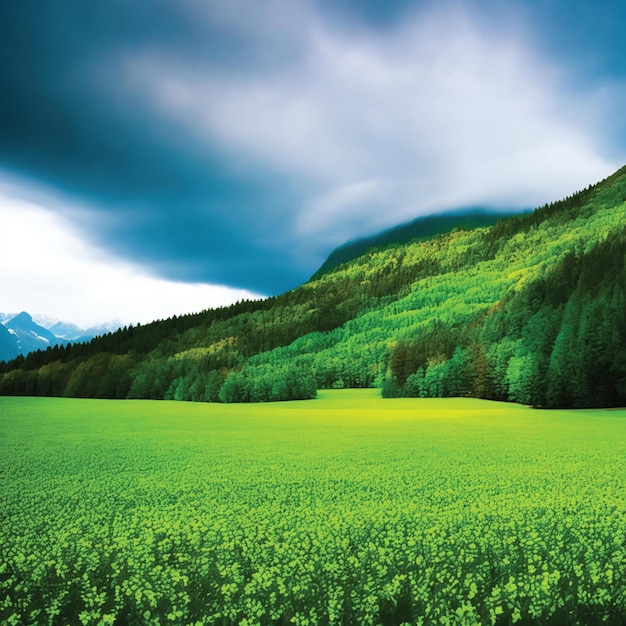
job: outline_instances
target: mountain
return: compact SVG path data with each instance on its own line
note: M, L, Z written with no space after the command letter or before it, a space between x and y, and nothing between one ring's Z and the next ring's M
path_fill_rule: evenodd
M26 354L31 351L45 349L60 343L68 343L57 337L45 327L41 326L35 322L30 314L26 312L21 312L4 323L5 327L16 337L18 350L22 354Z
M33 315L33 320L53 333L57 338L66 340L72 342L82 342L89 341L95 337L118 329L123 325L118 319L110 322L84 328L72 323L63 321L39 314L40 315Z
M64 322L42 315L31 315L24 311L18 314L0 313L0 361L8 361L20 355L25 355L32 351L43 350L56 345L65 345L69 343L87 342L98 336L119 328L122 324L114 322L84 329L74 324Z
M15 358L20 354L20 350L16 334L10 331L4 325L0 323L0 361L8 361Z
M72 323L57 321L49 321L43 325L56 336L71 341L87 341L93 338L95 334L88 336L83 329ZM40 320L36 320L40 323L42 323Z
M464 211L450 212L443 214L436 214L418 218L412 221L386 230L375 235L347 242L334 250L318 270L312 275L311 280L317 280L340 265L353 260L372 250L392 245L403 244L416 240L423 240L436 235L446 233L456 228L471 230L475 228L493 226L498 220L522 213L501 212L480 208L472 208Z
M251 301L109 333L90 342L36 352L0 366L0 393L92 397L240 401L262 401L315 397L317 387L381 387L385 396L473 396L550 407L625 406L626 396L626 166L604 181L529 213L502 219L492 226L451 230L420 240L374 248L287 293L260 301Z

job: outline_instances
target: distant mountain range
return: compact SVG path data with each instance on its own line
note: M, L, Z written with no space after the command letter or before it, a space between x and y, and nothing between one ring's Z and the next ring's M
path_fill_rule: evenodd
M119 323L112 323L83 329L74 324L41 315L33 316L23 310L20 314L0 313L0 361L8 361L20 355L24 355L37 350L43 350L56 345L62 346L72 343L89 341L95 337L118 328Z

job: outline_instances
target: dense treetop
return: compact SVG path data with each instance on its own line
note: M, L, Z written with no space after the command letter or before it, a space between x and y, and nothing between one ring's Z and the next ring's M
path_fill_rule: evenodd
M350 241L335 249L312 277L311 281L320 278L342 264L384 247L407 243L417 240L423 240L449 231L455 228L470 230L475 228L492 226L500 219L514 215L514 213L497 212L484 209L475 209L456 213L436 214L418 218L408 223L397 226L372 236Z

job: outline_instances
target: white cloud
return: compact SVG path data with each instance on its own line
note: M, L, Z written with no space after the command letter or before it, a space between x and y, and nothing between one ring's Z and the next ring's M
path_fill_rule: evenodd
M283 66L268 62L266 69L236 70L229 74L216 65L191 65L168 50L144 52L126 60L128 86L143 93L150 105L211 145L217 145L237 158L251 160L302 184L302 203L293 213L293 238L300 241L316 231L319 245L338 243L430 212L475 205L509 208L533 206L562 197L607 175L621 164L607 156L607 128L597 113L612 90L584 95L568 87L568 71L550 63L519 28L487 26L467 12L441 4L415 15L396 28L376 33L331 24L304 2L299 11L286 11L287 3L276 1L263 5L265 18L259 20L258 36L293 50ZM263 24L272 23L272 16L280 17L281 29L266 29ZM242 27L250 38L254 36L254 21L247 20ZM282 31L293 34L282 41Z
M0 188L0 310L7 312L27 311L33 314L40 313L86 327L94 324L115 320L125 323L144 323L178 314L185 314L232 303L240 299L260 297L249 292L212 284L192 284L170 281L150 275L144 268L119 259L89 244L68 220L40 203L23 197L7 186Z
M367 180L343 185L320 197L315 198L310 206L305 206L305 210L299 215L296 224L296 230L297 234L307 238L313 235L319 242L319 236L326 234L326 226L329 222L340 228L345 225L349 228L352 222L359 219L365 211L371 211L375 216L377 209L387 205L394 192L393 186L388 180Z

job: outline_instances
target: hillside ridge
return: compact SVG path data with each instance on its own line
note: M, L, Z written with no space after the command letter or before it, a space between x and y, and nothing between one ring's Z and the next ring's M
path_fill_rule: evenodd
M376 249L410 242L416 240L422 240L459 228L466 230L491 226L501 219L524 213L529 211L506 212L480 208L474 208L462 211L452 211L422 216L408 222L392 227L374 235L349 241L334 249L316 272L311 276L310 280L317 280L337 267Z

